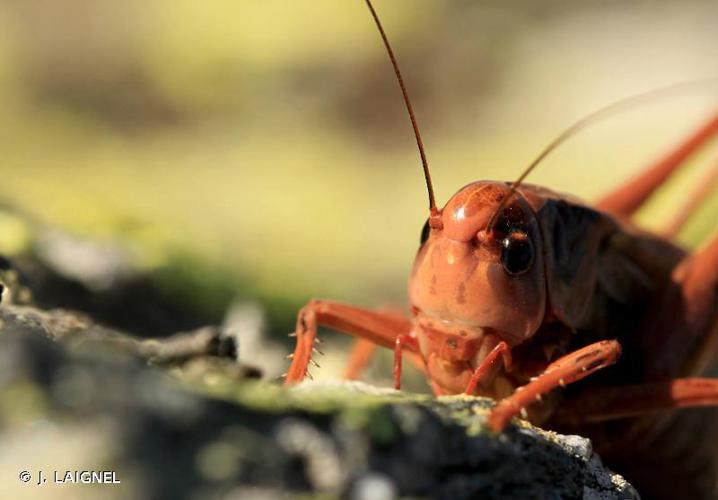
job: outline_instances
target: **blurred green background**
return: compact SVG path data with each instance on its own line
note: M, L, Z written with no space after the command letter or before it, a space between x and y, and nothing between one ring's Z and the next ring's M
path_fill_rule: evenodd
M42 221L102 241L124 240L148 270L161 269L168 286L215 311L222 311L231 297L260 301L270 309L276 328L288 328L298 305L312 297L334 298L367 306L404 305L406 281L426 213L426 196L413 137L383 46L362 0L263 0L217 1L4 0L0 7L0 200ZM422 128L440 204L463 185L476 179L514 179L539 150L573 120L620 97L681 81L718 75L718 4L713 1L597 1L433 2L426 0L375 0L398 57ZM631 175L702 121L718 105L718 89L706 88L622 114L582 133L545 162L529 181L590 199ZM658 229L718 156L716 147L706 151L641 214L641 222ZM716 195L681 234L681 242L694 247L714 230L718 199ZM0 253L12 253L23 245L23 230L6 222L0 231Z

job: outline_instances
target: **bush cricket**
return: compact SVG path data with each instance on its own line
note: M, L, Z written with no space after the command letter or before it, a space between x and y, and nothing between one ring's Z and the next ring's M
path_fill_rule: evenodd
M374 344L394 350L395 388L400 388L402 354L407 354L424 371L435 394L463 394L488 396L498 401L487 419L491 430L501 431L519 414L546 427L590 436L605 459L649 497L715 498L718 464L718 414L714 410L670 411L681 407L718 406L718 380L700 376L718 365L718 233L693 254L683 249L671 240L696 207L718 187L718 165L659 235L634 226L630 216L695 152L718 134L718 112L642 173L591 205L569 196L523 182L527 175L560 143L614 108L635 102L648 94L609 106L576 123L549 145L515 182L478 181L461 188L441 209L436 206L429 168L417 122L394 54L371 1L366 0L394 69L415 134L428 191L429 212L409 281L410 318L391 312L369 310L328 300L312 300L300 310L295 327L296 345L285 384L295 384L306 377L319 325L359 337L348 372L357 376Z

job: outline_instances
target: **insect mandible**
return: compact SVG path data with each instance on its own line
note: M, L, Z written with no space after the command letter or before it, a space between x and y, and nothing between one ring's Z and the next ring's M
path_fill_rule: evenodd
M670 412L679 407L718 406L718 380L699 376L718 368L718 235L714 235L697 252L689 253L671 240L696 207L711 194L718 183L718 165L660 235L636 227L630 219L640 206L706 142L718 135L718 112L649 168L593 205L522 181L559 144L585 126L619 108L636 103L651 93L620 101L578 121L549 145L515 182L478 181L461 188L441 210L436 204L428 165L415 116L391 46L370 0L366 0L391 60L414 129L429 196L429 212L409 281L410 317L384 311L370 310L328 300L312 300L299 311L296 324L296 345L285 381L288 386L304 379L315 348L317 329L320 325L360 338L349 370L356 375L374 344L394 350L394 387L400 388L403 353L408 353L424 372L436 395L463 394L488 396L498 401L487 419L491 429L501 431L519 414L549 428L589 435L604 458L649 496L707 498L716 496L718 417L716 411Z

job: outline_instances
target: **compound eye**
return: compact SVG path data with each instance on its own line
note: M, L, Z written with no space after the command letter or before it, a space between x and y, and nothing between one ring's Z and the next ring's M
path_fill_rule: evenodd
M532 266L534 259L534 247L532 241L525 232L519 231L512 231L507 237L502 240L502 249L501 258L502 264L506 272L512 276L518 276L528 271Z
M423 245L428 239L430 233L430 229L429 220L428 218L422 229L420 239L420 244Z

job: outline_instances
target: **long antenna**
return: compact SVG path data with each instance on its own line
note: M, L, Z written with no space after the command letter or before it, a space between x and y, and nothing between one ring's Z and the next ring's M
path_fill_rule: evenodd
M429 198L429 207L432 214L437 212L432 182L427 159L415 115L396 59L386 34L382 26L378 16L370 0L365 0L379 31L387 51L401 90L406 107L410 118L420 155Z
M501 211L506 205L528 175L552 152L560 145L586 127L602 120L619 112L651 102L658 98L669 97L697 87L701 87L707 84L718 84L718 78L710 78L680 82L623 98L605 106L581 118L566 129L542 150L538 156L532 161L515 182L513 182L509 192L498 205L487 225L487 232L490 233Z

